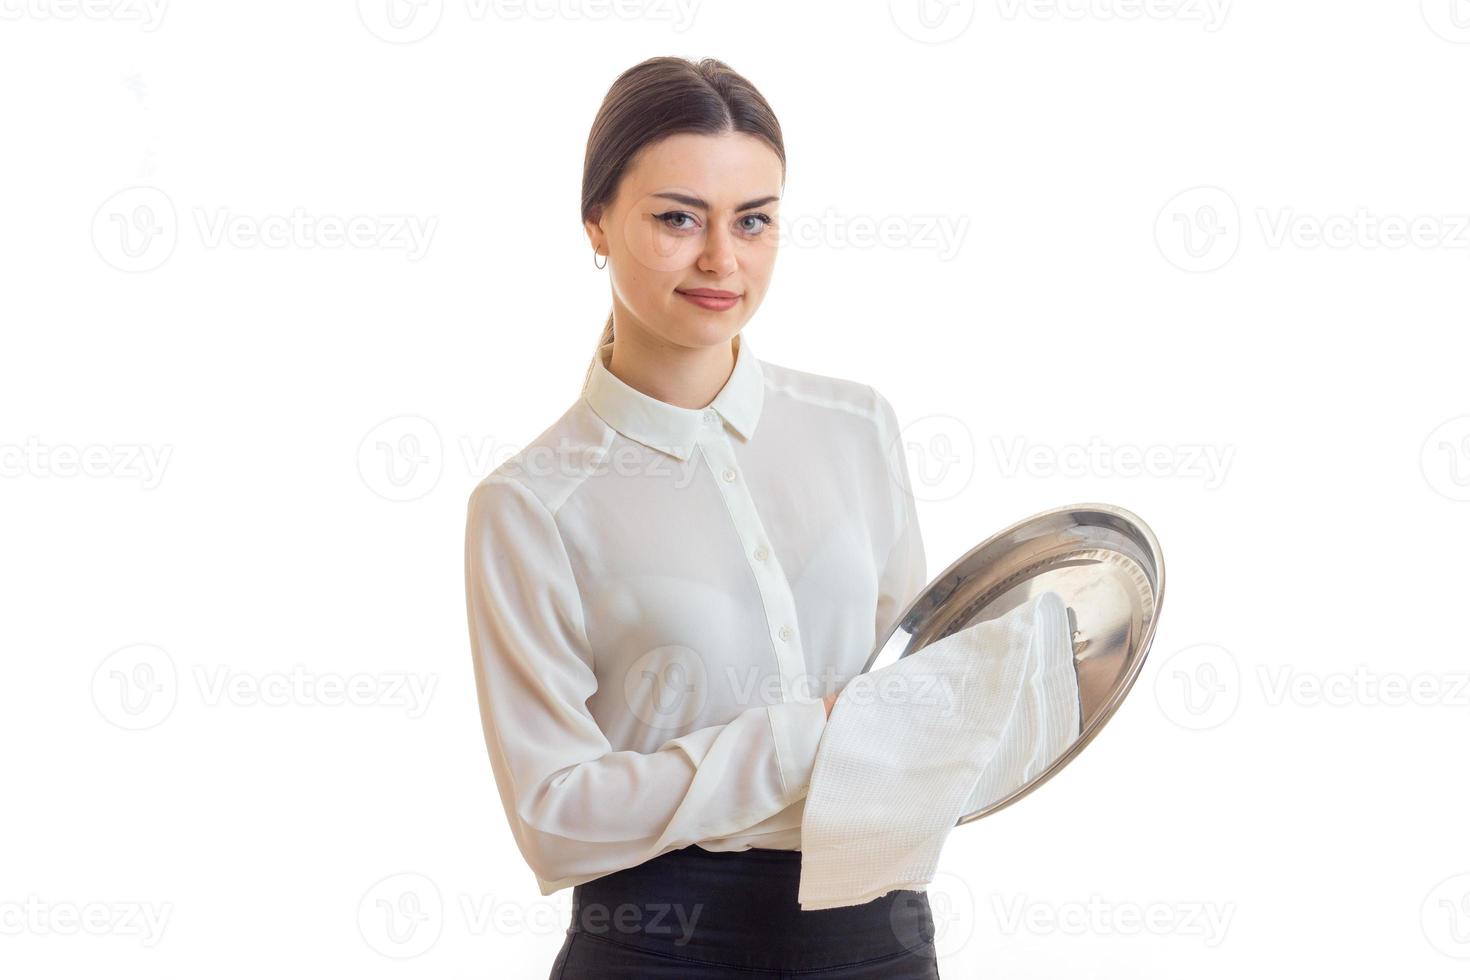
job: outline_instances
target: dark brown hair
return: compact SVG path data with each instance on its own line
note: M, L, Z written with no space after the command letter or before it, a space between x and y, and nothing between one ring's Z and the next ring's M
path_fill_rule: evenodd
M718 59L705 58L695 62L669 55L645 60L622 73L610 87L593 122L587 143L582 188L582 220L596 220L599 210L615 198L622 175L639 151L657 140L680 133L720 134L734 132L756 136L768 143L780 159L784 183L786 160L779 122L768 103L749 81ZM614 321L610 312L588 368L588 380L601 347L613 339Z

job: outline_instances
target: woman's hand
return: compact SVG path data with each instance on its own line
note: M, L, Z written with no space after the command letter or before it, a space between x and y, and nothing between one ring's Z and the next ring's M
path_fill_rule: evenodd
M827 717L830 718L833 707L840 693L838 692L829 695L823 698Z

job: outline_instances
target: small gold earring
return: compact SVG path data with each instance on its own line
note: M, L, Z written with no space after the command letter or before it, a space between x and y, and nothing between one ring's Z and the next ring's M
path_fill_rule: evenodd
M599 255L595 246L594 247L594 265L599 269L605 269L607 262L605 256L602 265L597 265L597 259Z

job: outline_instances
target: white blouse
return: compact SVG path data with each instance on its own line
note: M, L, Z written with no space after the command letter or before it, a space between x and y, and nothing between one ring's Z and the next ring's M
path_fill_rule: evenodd
M822 698L856 676L896 617L928 582L925 557L895 411L870 385L758 361L743 334L736 337L734 372L706 409L681 408L635 390L606 369L613 344L603 346L581 397L553 424L478 484L469 498L465 555L469 629L483 726L495 780L517 844L544 896L695 843L709 850L799 849L802 807L826 718Z

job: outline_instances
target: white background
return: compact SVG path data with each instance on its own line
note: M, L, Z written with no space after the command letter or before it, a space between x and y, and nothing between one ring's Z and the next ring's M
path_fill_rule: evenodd
M168 3L0 1L1 163L0 597L5 663L0 709L7 791L0 803L0 972L12 977L544 977L563 936L571 890L542 898L514 847L493 783L477 713L464 613L463 524L470 487L572 404L611 300L578 220L587 127L614 76L652 54L721 57L761 88L782 121L789 158L784 243L770 294L745 330L764 360L877 385L907 425L931 575L998 528L1055 505L1097 500L1128 507L1153 527L1167 556L1168 593L1151 656L1128 702L1078 762L1018 806L954 832L932 889L945 977L1463 976L1470 956L1470 874L1463 753L1470 717L1463 556L1470 547L1470 386L1467 381L1469 3L1092 0L807 5L735 2L498 6L433 0L395 29L382 3ZM364 237L332 248L322 234L356 217Z

